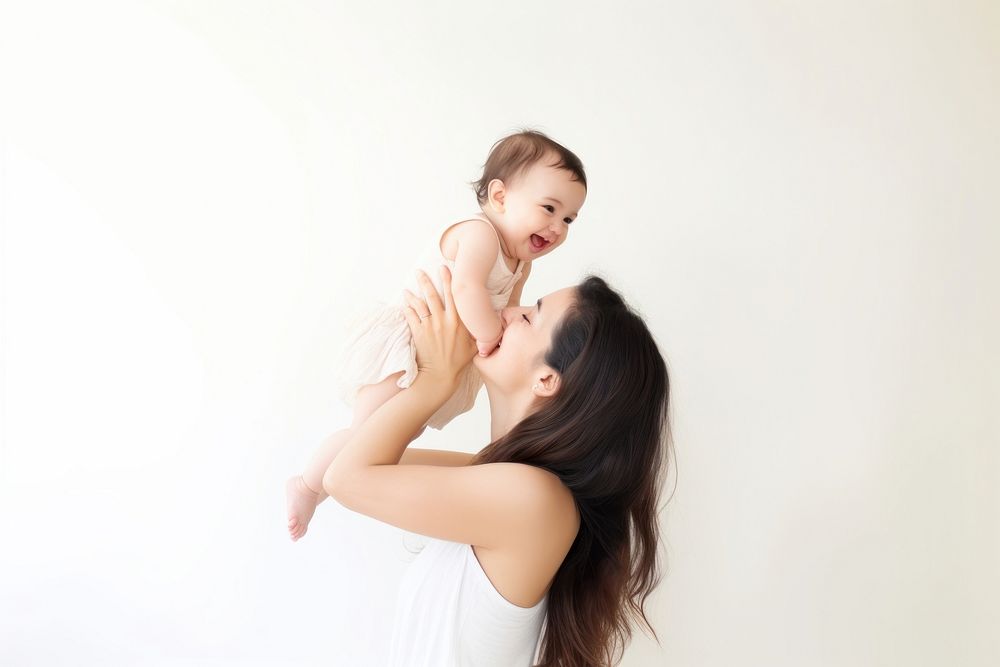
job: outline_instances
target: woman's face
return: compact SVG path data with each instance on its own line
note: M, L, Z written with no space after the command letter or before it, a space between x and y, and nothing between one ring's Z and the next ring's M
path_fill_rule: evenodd
M542 297L535 305L505 308L500 313L506 327L499 347L488 357L474 357L473 362L490 388L509 394L532 390L533 385L552 372L545 370L544 354L550 348L553 331L575 299L575 287L567 287Z

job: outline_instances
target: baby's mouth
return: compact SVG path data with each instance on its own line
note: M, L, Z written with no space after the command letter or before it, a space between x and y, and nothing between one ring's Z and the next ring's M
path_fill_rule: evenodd
M542 249L548 245L550 242L536 234L532 234L530 238L530 242L532 246L533 250L538 251Z

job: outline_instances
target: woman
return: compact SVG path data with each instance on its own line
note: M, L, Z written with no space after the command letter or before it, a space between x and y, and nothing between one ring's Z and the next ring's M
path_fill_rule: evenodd
M505 328L499 349L488 357L476 357L476 345L455 313L449 270L442 266L444 304L426 275L420 274L423 299L407 292L407 320L414 337L419 373L414 383L375 411L331 464L323 480L325 491L348 508L431 539L409 569L401 587L390 649L391 665L531 665L540 633L539 664L560 667L616 664L631 634L630 620L647 621L642 604L659 582L657 504L667 463L669 382L666 366L646 325L601 278L593 277L539 299L534 307L507 308L502 312ZM483 377L491 405L491 443L475 455L406 448L453 389L460 370L472 360Z

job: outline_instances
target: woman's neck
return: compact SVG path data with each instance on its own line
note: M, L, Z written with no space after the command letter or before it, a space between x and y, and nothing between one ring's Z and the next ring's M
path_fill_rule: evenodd
M528 414L528 409L532 400L530 394L526 396L508 396L492 389L487 384L487 393L490 405L491 419L491 442L507 433Z

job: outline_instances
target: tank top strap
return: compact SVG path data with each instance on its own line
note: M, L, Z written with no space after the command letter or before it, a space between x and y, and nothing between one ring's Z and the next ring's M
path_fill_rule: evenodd
M438 254L440 254L440 242L445 232L454 226L463 222L473 219L477 219L482 220L490 226L497 238L499 247L496 261L494 266L498 268L501 274L518 275L523 269L524 261L519 259L514 271L508 267L503 254L503 245L498 231L491 221L482 212L477 212L471 214L467 217L447 223L440 228L435 245Z
M480 212L473 214L473 217L483 220L489 224L497 237L499 248L497 260L497 264L502 268L504 272L519 276L523 268L524 261L519 259L513 271L508 267L503 254L503 243L498 231L492 222L483 214Z

